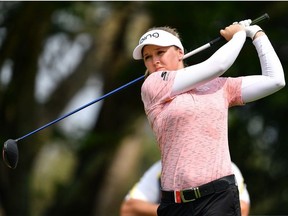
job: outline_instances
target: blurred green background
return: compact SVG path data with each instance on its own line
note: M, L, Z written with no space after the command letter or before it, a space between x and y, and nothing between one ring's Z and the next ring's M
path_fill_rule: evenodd
M270 20L259 24L268 35L286 71L288 66L287 56L288 44L287 2L225 2L180 2L134 1L120 2L116 1L60 2L56 1L46 2L14 2L0 1L0 137L1 149L5 140L18 138L66 113L71 111L120 86L143 75L145 69L141 61L133 61L132 50L137 44L140 36L150 27L168 25L178 29L187 52L200 46L219 36L219 30L233 22L249 18L253 19L265 13L270 14ZM54 215L86 215L109 216L118 215L119 207L127 191L150 165L159 158L158 148L145 117L140 92L142 80L128 88L34 135L18 142L20 156L18 167L13 170L0 163L0 215ZM251 198L251 215L288 215L288 163L287 102L288 94L287 87L273 95L245 106L230 109L229 137L232 160L237 164L245 178ZM260 67L256 52L251 42L247 40L238 58L226 75L231 76L239 76L259 73ZM203 61L224 43L224 41L188 59L186 64L193 64Z

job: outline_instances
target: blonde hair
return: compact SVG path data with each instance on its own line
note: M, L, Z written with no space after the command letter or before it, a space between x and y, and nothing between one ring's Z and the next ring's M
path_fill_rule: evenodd
M148 31L157 30L162 30L167 32L175 36L179 39L180 39L181 42L181 40L180 36L176 28L173 28L169 26L164 26L160 27L153 27L149 29L148 29L147 33Z

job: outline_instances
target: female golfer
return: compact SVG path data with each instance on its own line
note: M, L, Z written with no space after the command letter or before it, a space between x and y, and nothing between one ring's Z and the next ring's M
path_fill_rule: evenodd
M161 181L162 197L160 205L157 211L158 215L168 216L173 215L181 216L196 215L240 215L240 208L238 191L231 168L231 162L227 136L228 108L233 106L240 105L257 100L273 93L285 86L284 73L280 62L268 38L259 26L255 25L250 26L251 20L245 20L238 23L234 23L219 32L228 42L220 48L208 60L185 68L183 62L184 50L177 32L173 29L168 27L162 27L150 29L141 38L138 45L133 52L133 59L143 59L148 72L148 75L142 86L141 93L146 114L157 139L161 151L162 171ZM262 75L246 76L233 78L229 77L221 77L235 61L247 37L251 38L259 56L262 71Z

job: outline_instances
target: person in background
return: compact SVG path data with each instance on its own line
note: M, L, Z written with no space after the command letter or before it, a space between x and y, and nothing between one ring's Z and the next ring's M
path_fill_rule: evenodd
M277 92L285 86L284 72L280 61L269 39L263 30L257 25L250 25L251 20L245 20L240 23L236 22L219 31L221 35L228 41L222 46L210 57L206 60L197 64L185 67L183 62L184 54L184 49L176 29L166 26L149 29L140 39L133 52L133 59L138 60L142 59L144 64L148 71L146 78L141 87L141 95L148 121L155 135L160 150L162 167L161 176L161 201L157 211L158 216L232 215L237 216L241 214L238 188L235 181L235 176L232 171L228 139L228 110L234 106L241 106L260 99ZM247 38L251 39L256 49L261 67L261 74L234 77L224 76L237 58Z
M159 160L152 165L143 175L140 179L133 187L126 196L122 203L120 210L120 216L157 216L157 209L159 205L161 197L160 189L161 161ZM232 170L235 175L238 186L239 192L240 203L241 211L241 216L248 216L250 209L250 197L242 174L237 166L232 161Z

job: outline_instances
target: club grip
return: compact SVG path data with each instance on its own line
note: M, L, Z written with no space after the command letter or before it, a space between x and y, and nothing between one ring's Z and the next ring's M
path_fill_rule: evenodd
M251 25L254 25L259 23L265 20L270 18L268 14L266 13L261 16L253 20L252 19ZM218 41L225 40L222 36L218 36L220 37L214 39L209 42L210 46L211 46L218 42Z
M253 20L252 19L251 25L254 25L259 23L265 20L270 18L268 14L266 13L261 16Z

